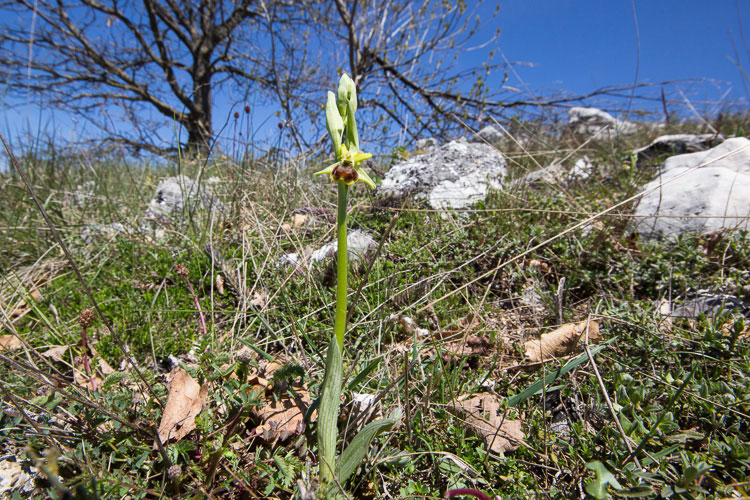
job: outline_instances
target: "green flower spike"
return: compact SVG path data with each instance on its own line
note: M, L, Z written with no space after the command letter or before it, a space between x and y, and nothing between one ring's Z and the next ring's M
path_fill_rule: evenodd
M349 185L361 180L374 189L376 185L359 164L373 156L360 151L358 135L354 117L357 107L356 86L348 75L341 75L336 97L329 91L326 106L326 125L333 143L336 162L317 174L328 174L337 185L338 194L336 224L337 237L336 266L336 300L334 326L327 353L325 374L320 392L317 425L318 451L318 468L323 489L321 498L332 499L347 495L339 495L340 488L356 470L366 455L370 444L377 435L393 427L401 416L396 413L391 419L372 422L363 428L345 448L341 454L337 456L338 419L342 393L344 340L347 329L347 278L348 274L347 257L347 210Z
M336 95L329 91L327 95L326 112L326 125L334 146L337 162L318 172L314 175L329 174L334 182L343 181L347 186L361 180L375 190L376 185L366 172L360 167L360 163L372 157L372 154L360 152L358 133L355 118L355 113L357 109L357 96L355 82L345 73L340 79ZM345 145L341 140L345 138ZM346 137L342 137L346 131Z

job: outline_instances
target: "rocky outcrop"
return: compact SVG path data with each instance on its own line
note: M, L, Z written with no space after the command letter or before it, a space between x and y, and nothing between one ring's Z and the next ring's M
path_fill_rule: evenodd
M674 134L670 135L664 135L657 138L648 145L632 152L638 156L638 159L649 158L664 154L683 154L704 151L721 143L724 139L714 134Z
M750 200L750 140L743 138L732 138L710 150L674 156L666 160L657 177L644 187L643 194L635 212L636 221L632 228L642 236L649 238L659 238L675 236L684 233L705 233L725 229L749 228Z
M482 143L486 143L492 145L498 144L504 139L504 135L498 130L492 126L486 126L480 130L472 137L471 142Z
M280 265L294 265L294 266L306 264L308 268L312 268L312 266L321 264L335 256L337 251L337 242L334 240L317 249L307 248L300 253L290 253L283 255L279 261ZM364 231L354 229L347 231L347 255L350 262L354 262L360 260L370 250L374 249L377 245L372 235Z
M505 158L495 148L483 143L470 143L462 141L452 141L438 148L431 149L427 153L412 157L391 167L377 191L378 195L384 197L400 197L412 196L416 199L425 199L434 209L456 209L465 208L485 199L491 188L500 189L500 181L507 173Z
M184 175L162 179L157 186L156 191L147 208L143 218L147 221L162 224L176 222L189 212L193 213L198 209L207 210L213 213L222 209L222 204L206 186L202 186L190 178Z
M602 138L606 137L607 133L616 135L623 134L629 134L637 131L638 125L634 122L618 119L606 112L597 108L589 107L571 107L568 113L569 118L568 125L573 132L577 134L591 135L598 134Z

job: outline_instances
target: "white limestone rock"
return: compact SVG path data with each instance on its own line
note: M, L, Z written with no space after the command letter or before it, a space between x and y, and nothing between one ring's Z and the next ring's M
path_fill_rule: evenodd
M514 184L526 185L534 187L538 187L543 185L558 186L566 186L578 182L587 180L594 172L596 167L586 155L576 161L572 168L567 168L557 160L546 167L530 172L516 180Z
M425 138L417 140L416 145L416 151L421 152L425 152L433 149L438 146L438 141L434 138Z
M650 157L665 153L682 154L703 151L715 146L722 142L723 138L714 134L672 134L658 137L647 146L637 149L632 153L639 156Z
M587 180L593 173L596 167L586 155L584 157L577 159L574 165L568 173L567 172L568 181L575 182Z
M306 262L308 268L312 268L315 265L321 264L329 258L333 258L336 254L337 250L337 241L333 240L322 247L315 250L299 253L291 253L283 255L278 264L296 266ZM355 262L363 258L367 251L375 248L377 244L373 237L367 232L355 229L351 229L347 231L347 255L350 262Z
M589 107L572 107L568 112L569 119L568 124L574 133L589 135L599 134L601 138L605 137L607 133L616 135L633 133L637 131L638 125L634 122L618 119L606 112L597 108ZM608 130L602 133L603 128Z
M479 201L485 199L490 189L500 189L500 179L507 174L506 161L502 154L492 147L482 143L469 143L461 141L452 141L421 155L413 157L391 167L377 191L378 196L412 196L416 199L426 199L433 209L457 209L469 207Z
M750 140L743 138L731 138L711 150L669 157L665 162L658 176L644 187L642 197L635 212L636 218L633 227L642 237L651 238L671 237L685 233L705 233L725 229L749 228L750 200Z
M144 216L145 221L160 223L172 223L182 218L186 210L195 211L196 209L209 210L212 214L222 209L222 204L206 186L201 186L193 180L185 175L181 175L161 180L158 184L154 196L150 202Z
M99 237L112 240L120 236L127 236L135 233L132 229L118 222L114 223L108 224L91 224L84 226L81 232L81 236L85 243L90 243Z
M500 143L504 137L502 133L493 126L486 126L475 134L471 141L477 143L487 143L492 145Z
M514 182L517 184L527 185L536 187L544 185L549 185L553 186L563 184L566 182L568 170L563 164L556 160L552 164L537 170L532 171L519 178Z

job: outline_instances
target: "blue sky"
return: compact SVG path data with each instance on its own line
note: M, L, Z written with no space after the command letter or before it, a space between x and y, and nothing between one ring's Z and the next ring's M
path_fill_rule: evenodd
M745 40L750 41L750 0L633 0L546 0L506 0L500 2L499 25L501 32L497 48L508 61L530 63L516 66L506 85L534 95L563 91L569 94L584 94L604 86L632 84L637 76L638 82L653 83L670 80L707 79L702 83L680 83L666 90L671 99L682 99L674 88L679 88L703 112L718 112L724 104L748 101L749 97L743 83L743 77L735 62L730 29L744 70L750 71L750 46L743 41L742 28L746 31ZM0 110L0 130L12 138L17 137L30 127L34 130L39 122L48 132L55 129L58 140L79 139L89 132L60 113L21 108ZM254 124L258 126L271 116L257 132L257 137L272 143L278 134L272 108L255 106ZM217 131L233 103L217 101L215 114ZM466 63L482 62L481 51L467 52ZM491 13L496 4L488 1L484 9ZM639 37L637 36L633 8L637 17ZM634 108L648 104L635 102ZM488 26L488 30L493 31L499 26ZM640 63L638 42L640 37Z
M740 72L733 61L734 54L729 33L731 29L744 70L750 70L750 47L743 48L740 25L746 30L746 40L750 41L750 7L749 0L636 0L632 3L627 0L507 0L500 3L500 47L508 60L533 63L534 67L519 67L517 71L523 82L535 93L550 89L565 90L574 94L584 94L603 86L634 82L638 67L638 81L652 83L663 81L702 78L713 79L728 83L732 89L726 100L747 99ZM722 99L721 88L706 85L702 98L717 101ZM633 11L634 6L638 24L638 36ZM638 42L640 38L640 64L638 64ZM508 84L517 85L512 79Z

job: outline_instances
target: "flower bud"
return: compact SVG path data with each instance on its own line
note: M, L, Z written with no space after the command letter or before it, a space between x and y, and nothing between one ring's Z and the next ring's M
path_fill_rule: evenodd
M344 122L337 106L336 99L333 93L329 91L328 94L326 106L326 126L334 146L334 150L338 160L342 156L341 147L342 136L344 128Z
M356 86L353 80L344 72L340 79L337 91L337 103L339 112L343 119L347 119L347 113L354 113L357 109L357 101Z

